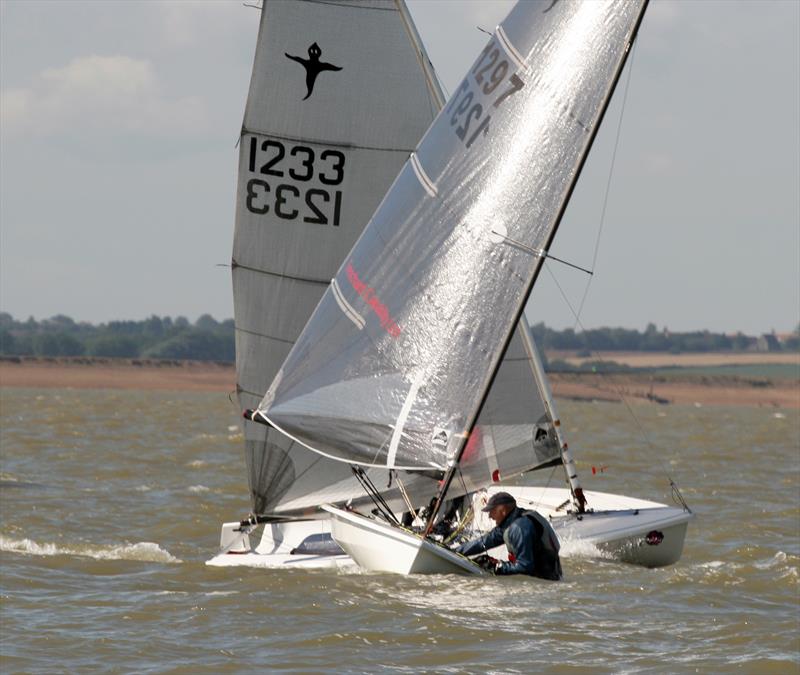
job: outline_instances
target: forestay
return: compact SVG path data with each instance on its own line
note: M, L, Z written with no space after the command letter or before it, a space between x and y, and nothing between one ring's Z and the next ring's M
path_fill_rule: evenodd
M497 31L401 172L363 234L342 265L260 405L260 412L272 425L318 453L350 463L410 470L445 469L459 453L480 407L548 247L638 23L645 2L555 2L520 2ZM468 445L461 465L468 461Z
M256 407L331 279L409 155L441 107L441 95L402 2L386 0L279 2L264 0L254 64L241 135L234 244L232 257L237 366L237 391L242 408ZM262 514L283 499L306 495L322 487L340 484L340 491L358 491L347 467L327 462L300 447L289 450L289 441L264 426L245 422L248 475L254 511Z

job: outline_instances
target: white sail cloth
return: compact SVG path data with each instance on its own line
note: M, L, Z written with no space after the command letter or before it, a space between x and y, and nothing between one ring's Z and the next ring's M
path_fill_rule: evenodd
M293 2L265 0L261 12L259 34L240 142L235 232L232 258L238 398L243 409L257 406L328 284L401 167L442 105L441 95L402 2L391 0L336 0ZM289 452L291 442L261 425L245 422L245 445L249 481L254 511L262 514L294 488L294 493L307 494L327 485L350 479L352 493L359 489L346 466L319 467L319 457L299 447Z
M520 2L506 18L405 166L335 277L258 408L273 425L318 453L352 463L408 470L444 469L457 457L480 410L542 260L540 253L550 242L643 11L644 1L613 0L605 2Z

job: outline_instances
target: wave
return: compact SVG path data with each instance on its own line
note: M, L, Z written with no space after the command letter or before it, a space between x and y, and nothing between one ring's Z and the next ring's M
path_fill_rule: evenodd
M753 563L755 567L763 570L785 565L792 562L793 557L796 561L796 556L788 556L784 551L779 551L770 558Z
M559 537L559 542L561 547L559 551L559 556L567 558L597 558L611 560L615 560L615 556L610 552L597 547L595 544L580 538Z
M74 546L51 543L40 544L29 539L16 540L0 536L0 551L42 556L57 556L61 555L87 557L99 560L126 560L148 562L179 563L183 562L174 556L154 542L141 542L133 544L125 544L113 546L95 546L79 544Z
M4 472L0 472L0 487L5 488L17 488L21 489L30 488L39 488L46 489L48 486L38 483L22 480L18 477L12 474Z

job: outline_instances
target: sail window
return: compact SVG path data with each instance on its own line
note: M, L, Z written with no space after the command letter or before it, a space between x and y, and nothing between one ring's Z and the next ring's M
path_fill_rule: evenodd
M319 533L308 536L296 547L290 551L291 555L305 554L306 555L341 555L344 553L340 546L334 541L330 533Z

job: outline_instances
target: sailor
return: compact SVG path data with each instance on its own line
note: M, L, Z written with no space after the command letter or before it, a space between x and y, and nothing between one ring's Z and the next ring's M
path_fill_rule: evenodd
M458 553L467 556L483 553L505 542L508 552L509 561L505 562L486 556L482 565L499 575L524 574L550 580L561 580L563 576L558 552L560 547L558 540L548 521L534 510L524 510L517 507L515 498L507 492L498 492L493 494L482 511L487 512L497 526L481 537L461 545L456 549Z

